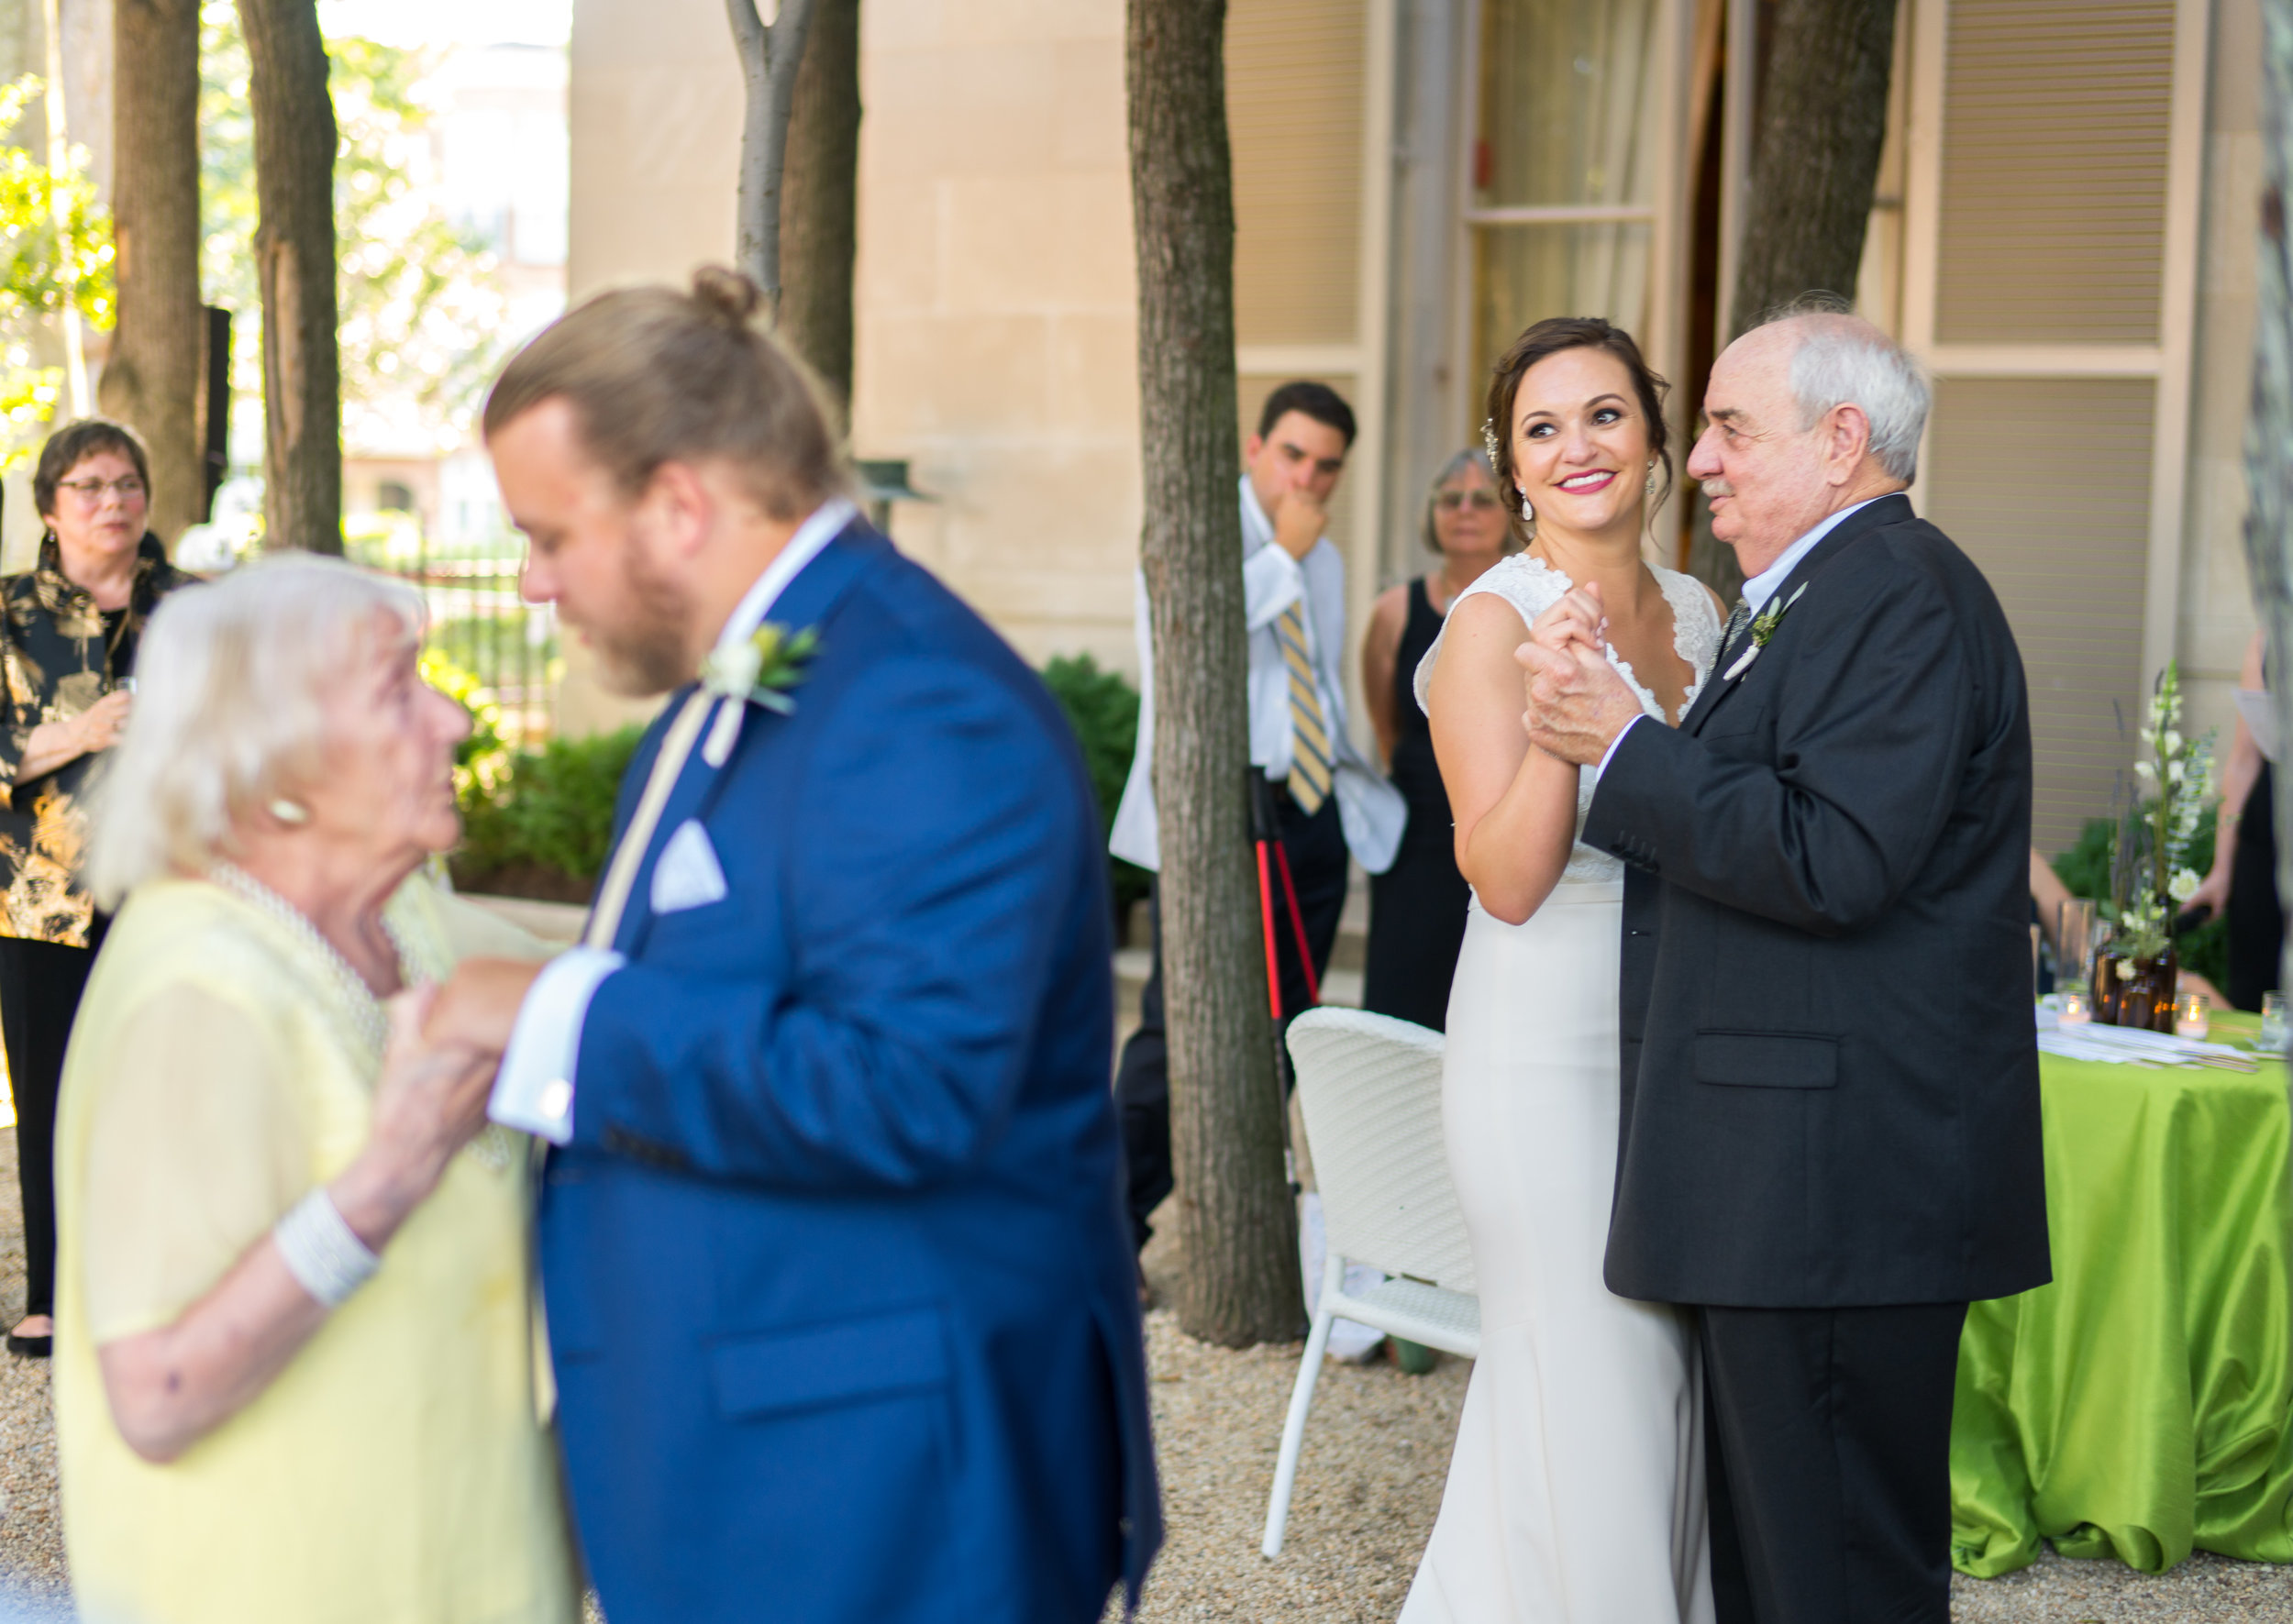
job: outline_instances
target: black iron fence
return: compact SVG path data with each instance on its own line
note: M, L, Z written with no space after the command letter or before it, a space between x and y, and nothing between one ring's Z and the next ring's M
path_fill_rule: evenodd
M409 555L404 547L376 548L364 561L410 582L422 593L429 613L428 649L475 679L499 706L498 732L513 749L537 746L554 734L556 689L562 671L561 646L553 605L526 603L519 593L521 554L436 555L419 545Z

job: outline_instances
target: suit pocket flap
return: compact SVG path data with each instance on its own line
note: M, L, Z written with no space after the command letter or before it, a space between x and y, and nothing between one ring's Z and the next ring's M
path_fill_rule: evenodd
M733 1339L717 1343L708 1355L719 1412L730 1418L747 1418L940 1387L949 1379L947 1343L939 1309L925 1307Z
M1838 1039L1828 1035L1705 1031L1698 1033L1694 1048L1696 1078L1700 1082L1730 1086L1828 1089L1837 1083Z

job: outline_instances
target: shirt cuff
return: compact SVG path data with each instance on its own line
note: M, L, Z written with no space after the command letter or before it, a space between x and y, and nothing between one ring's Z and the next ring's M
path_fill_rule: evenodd
M1244 560L1246 629L1254 632L1272 624L1288 608L1304 596L1305 580L1302 564L1277 544L1269 542Z
M494 1122L564 1146L572 1137L575 1069L583 1022L597 987L626 962L624 955L607 950L575 946L552 960L537 978L524 999L489 1099L488 1115Z
M1595 770L1595 782L1598 782L1606 770L1631 728L1646 717L1643 715L1630 718L1611 743Z

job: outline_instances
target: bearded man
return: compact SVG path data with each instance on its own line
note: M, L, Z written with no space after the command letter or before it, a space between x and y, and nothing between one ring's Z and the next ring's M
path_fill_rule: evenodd
M1106 1058L1112 1044L1110 907L1089 781L1067 724L1042 683L974 613L859 518L828 421L803 369L752 320L760 295L744 277L709 270L688 293L641 288L595 297L534 339L493 388L483 426L507 509L530 542L524 590L593 645L610 680L629 694L671 694L632 763L585 944L545 967L468 963L440 996L434 1022L505 1053L493 1117L549 1142L537 1244L570 1495L595 1587L614 1620L1097 1620L1118 1578L1135 1597L1161 1531Z

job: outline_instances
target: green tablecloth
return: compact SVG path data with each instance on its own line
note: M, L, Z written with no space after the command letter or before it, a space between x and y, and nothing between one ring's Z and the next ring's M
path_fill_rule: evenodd
M2065 1556L2114 1556L2143 1572L2165 1571L2199 1548L2249 1560L2293 1562L2293 1201L2287 1071L2268 1061L2254 1074L2083 1063L2041 1057L2053 1285L1971 1308L1962 1343L1952 1442L1955 1564L1969 1575L1995 1576L2031 1563L2049 1539ZM2215 1037L2252 1035L2253 1020L2217 1016Z

